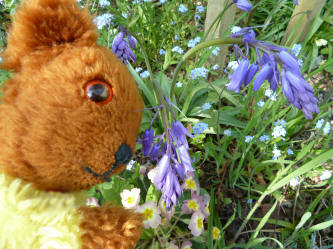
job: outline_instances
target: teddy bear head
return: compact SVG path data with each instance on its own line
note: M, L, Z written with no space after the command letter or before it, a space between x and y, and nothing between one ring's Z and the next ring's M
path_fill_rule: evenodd
M132 156L141 120L143 104L137 87L126 66L106 48L97 44L97 35L93 21L87 10L80 9L75 0L25 0L16 12L9 34L7 47L2 55L3 59L1 67L13 71L12 76L4 85L2 91L3 97L0 106L0 169L10 175L33 183L37 188L45 190L70 191L88 188L98 183L108 180L111 175L122 170Z

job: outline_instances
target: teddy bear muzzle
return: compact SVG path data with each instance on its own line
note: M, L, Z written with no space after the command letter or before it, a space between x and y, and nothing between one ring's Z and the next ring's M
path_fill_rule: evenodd
M122 165L127 164L130 160L132 156L132 151L130 147L126 144L125 145L124 143L120 145L116 153L115 152L115 157L116 161L115 162L110 168L110 169L103 174L99 174L95 172L90 168L88 166L84 166L84 170L96 177L100 177L101 178L105 181L110 181L110 177L115 169L120 165Z

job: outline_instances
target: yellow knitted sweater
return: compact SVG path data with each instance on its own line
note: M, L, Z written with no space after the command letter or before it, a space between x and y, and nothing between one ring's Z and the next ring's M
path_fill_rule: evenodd
M87 197L84 191L67 193L47 192L36 189L33 185L22 180L8 176L0 171L0 249L77 249L81 248L81 236L82 232L79 227L81 217L77 211L79 207L84 205Z

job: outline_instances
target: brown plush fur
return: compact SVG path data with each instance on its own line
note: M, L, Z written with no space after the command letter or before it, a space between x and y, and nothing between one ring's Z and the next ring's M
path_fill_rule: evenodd
M133 248L136 242L139 238L141 234L141 222L142 218L141 214L135 213L132 211L121 209L118 207L109 205L105 205L99 209L98 207L92 208L82 208L81 211L84 217L81 226L85 231L85 233L82 237L83 249L122 249Z
M14 75L3 87L3 103L0 107L0 164L4 171L13 176L32 182L40 189L51 190L69 191L88 188L102 181L101 179L85 171L82 167L87 166L100 175L107 172L115 161L115 153L121 144L125 143L134 149L141 118L143 104L136 85L125 65L107 49L98 45L96 41L97 35L90 16L86 10L80 10L75 1L71 0L30 0L24 2L16 14L9 37L8 46L2 56L4 60L2 67L14 70ZM110 84L113 89L113 99L109 104L101 106L87 99L84 92L84 86L87 82L98 79ZM122 170L123 166L116 170Z

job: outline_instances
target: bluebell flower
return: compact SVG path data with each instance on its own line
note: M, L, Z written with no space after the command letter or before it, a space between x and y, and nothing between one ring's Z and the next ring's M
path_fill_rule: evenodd
M208 130L208 125L207 123L199 122L195 124L194 125L192 129L194 134L195 135L202 134L207 128Z
M256 104L260 107L263 107L265 103L265 102L261 100Z
M245 136L245 142L248 143L253 140L254 136Z
M217 64L215 64L212 68L212 70L218 70L220 66Z
M287 154L289 155L293 155L294 153L292 149L291 148L287 148Z
M231 136L232 132L233 131L226 129L228 130L224 130L224 135L229 136Z
M160 49L159 52L160 55L163 55L167 52L163 49Z
M147 71L145 71L140 74L141 78L145 79L145 78L149 77L150 74L149 71L145 70Z
M212 50L212 54L216 56L220 55L219 54L220 49L221 48L217 47L216 48Z
M202 5L198 5L200 6L196 6L198 7L196 8L199 13L203 13L205 10L205 9Z
M299 5L297 4L299 4L298 0L294 0L295 4Z
M107 0L99 0L99 5L103 8L110 5L110 2Z
M237 8L238 8L244 11L250 11L252 9L252 5L250 4L248 0L232 0L234 1L232 2L237 4Z
M270 139L271 138L267 135L263 135L259 137L259 140L262 142L269 141Z
M126 64L128 63L128 59L130 59L134 62L136 61L135 56L131 48L136 49L136 40L122 27L120 27L121 31L117 34L113 41L112 47L112 51L120 60ZM125 37L127 37L127 41L126 42Z
M274 148L272 152L273 152L273 157L271 158L275 160L278 159L281 155L281 151L276 147L278 146L274 145Z
M203 67L199 68L194 68L192 71L191 69L190 76L192 79L198 79L200 77L207 78L209 70L208 72L208 69L207 69Z
M302 45L300 44L294 44L292 48L292 52L293 52L295 56L298 56L302 48Z
M236 91L234 92L240 93L240 90L241 86L243 83L247 74L249 63L249 61L248 60L244 58L240 63L236 70L234 72L230 77L230 81L227 88L229 90Z
M233 34L232 37L242 37L245 44L246 52L246 57L238 45L234 44L235 53L236 52L246 58L248 57L249 49L250 46L256 50L257 58L257 64L261 67L256 76L253 83L253 88L256 92L261 86L265 80L269 81L271 90L275 92L280 82L281 82L283 94L285 95L291 104L302 111L307 119L312 119L312 113L319 113L319 109L317 105L318 101L314 96L312 88L310 86L303 77L299 65L297 57L291 53L288 49L269 43L257 40L254 31L250 28L243 28L243 29ZM240 90L237 87L236 90Z
M257 72L259 68L259 65L256 63L254 63L249 67L244 80L244 86L247 86L252 80Z
M186 13L188 10L184 4L180 4L179 9L178 10L182 13Z
M179 54L183 54L183 52L184 52L182 48L178 46L174 46L176 47L172 48L172 50L170 51L178 53Z
M105 26L110 24L113 18L113 15L108 13L105 13L105 14L98 16L93 20L96 25L98 30L100 30Z
M203 110L206 111L204 110L208 110L213 106L208 102L206 102L202 107Z
M150 128L143 133L141 138L139 140L138 138L138 143L142 144L142 149L144 157L145 156L149 156L150 153L153 146L154 138L155 140L154 131Z

